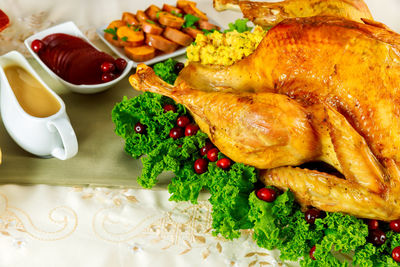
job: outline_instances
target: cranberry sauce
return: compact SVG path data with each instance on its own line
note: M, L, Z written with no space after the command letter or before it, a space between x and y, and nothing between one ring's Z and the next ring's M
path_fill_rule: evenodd
M44 47L38 51L38 55L43 62L53 71L63 79L71 83L79 85L82 84L96 84L103 83L102 77L103 73L100 66L105 62L114 62L114 58L109 55L96 49L83 39L73 36L60 33L47 35L42 41L44 43Z

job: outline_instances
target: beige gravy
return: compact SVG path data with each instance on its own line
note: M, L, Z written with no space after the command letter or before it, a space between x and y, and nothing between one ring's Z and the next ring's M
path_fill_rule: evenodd
M19 66L13 65L5 68L4 71L11 87L19 103L25 112L35 117L41 117L41 118L50 116L56 113L60 110L61 106L58 100L34 77L23 68Z

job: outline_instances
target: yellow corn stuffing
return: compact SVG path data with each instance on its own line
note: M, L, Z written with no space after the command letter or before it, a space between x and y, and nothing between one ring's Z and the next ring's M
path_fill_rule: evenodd
M267 32L257 25L252 32L246 32L240 33L236 31L228 32L226 33L214 32L208 35L198 34L194 43L187 48L187 53L188 61L200 62L202 64L230 65L243 58L251 54L257 47Z

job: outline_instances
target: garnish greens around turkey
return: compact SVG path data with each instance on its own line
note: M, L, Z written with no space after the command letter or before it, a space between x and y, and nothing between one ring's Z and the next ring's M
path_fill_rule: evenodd
M219 234L228 239L239 238L241 229L253 229L254 233L253 237L259 246L269 249L279 248L282 260L300 261L301 266L400 266L395 260L400 260L400 234L394 231L400 231L400 220L396 229L387 223L372 220L366 221L352 216L339 213L326 213L313 209L303 213L290 191L280 192L275 188L270 187L266 189L257 182L257 170L253 167L230 161L210 143L206 134L200 131L184 106L175 103L172 99L156 94L146 92L129 100L126 96L121 102L116 104L112 112L112 119L116 126L115 132L125 140L125 151L134 158L141 158L143 165L142 173L138 178L138 183L145 188L151 188L158 182L157 178L163 171L172 171L175 175L168 186L171 201L190 201L195 204L201 190L208 190L211 195L209 200L212 206L213 235ZM156 74L172 85L183 64L169 59L154 66ZM265 192L276 192L277 196L265 196L260 188L264 188ZM344 259L352 259L351 263Z

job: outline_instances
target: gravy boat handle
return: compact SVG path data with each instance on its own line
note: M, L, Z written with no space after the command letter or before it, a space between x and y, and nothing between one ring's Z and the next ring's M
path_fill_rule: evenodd
M62 142L62 147L56 147L52 150L51 155L56 158L63 160L69 159L77 154L78 150L78 144L76 136L74 131L68 119L64 118L58 118L47 123L50 130L58 132L61 138Z

